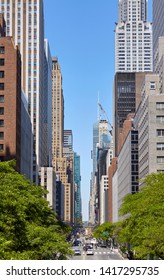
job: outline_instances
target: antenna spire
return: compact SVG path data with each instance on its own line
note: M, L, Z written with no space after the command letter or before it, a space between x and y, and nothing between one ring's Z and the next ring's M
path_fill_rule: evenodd
M100 105L99 98L99 90L98 92L98 122L100 119L100 112L99 103Z

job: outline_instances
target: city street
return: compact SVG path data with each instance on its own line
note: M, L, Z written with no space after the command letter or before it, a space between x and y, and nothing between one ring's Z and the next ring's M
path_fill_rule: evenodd
M87 255L86 253L81 246L75 246L77 247L72 247L72 249L80 249L82 254L80 255L76 255L70 258L70 260L123 260L123 259L119 253L118 254L117 249L115 249L112 251L111 252L110 248L104 248L98 247L93 249L94 255Z

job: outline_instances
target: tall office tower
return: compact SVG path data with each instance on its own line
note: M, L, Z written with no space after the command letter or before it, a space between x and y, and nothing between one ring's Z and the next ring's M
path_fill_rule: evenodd
M90 224L94 225L95 223L95 205L96 187L96 179L97 161L96 162L97 154L97 144L99 141L99 121L98 121L93 124L93 143L92 154L93 170L91 174L90 193L89 211L89 219L88 219Z
M98 121L93 124L93 143L92 156L93 166L93 170L91 174L91 182L90 193L90 197L89 218L90 216L89 221L93 226L95 223L95 208L96 190L96 180L97 162L97 144L99 141L99 121Z
M81 182L80 165L80 156L76 153L74 153L74 176L75 192L75 224L78 225L82 222L82 209L81 192Z
M62 85L62 76L59 63L58 62L58 58L56 57L52 57L52 155L53 165L56 170L57 168L55 160L57 158L62 158L63 152L64 131L64 101Z
M60 66L57 57L52 57L52 163L59 182L60 180L64 188L64 222L71 224L74 222L74 217L72 211L72 183L73 185L72 178L73 162L73 158L68 158L65 153L65 158L63 152L64 140L64 101L62 85L62 76Z
M158 60L157 56L158 52L158 45L159 47L158 41L159 37L163 37L164 35L164 1L162 0L153 0L153 53L154 65L154 69L156 69L156 65L158 64Z
M151 23L148 22L147 12L148 8L148 0L119 0L118 9L119 7L119 12L118 23L116 23L115 38L115 72L139 72L152 71L153 66L152 59L152 28Z
M39 166L44 166L46 160L43 153L45 140L44 139L45 136L43 123L44 117L44 27L43 4L43 0L0 0L0 10L4 16L6 23L6 36L12 36L16 45L18 45L21 54L22 64L22 87L28 99L29 111L31 117L32 127L32 131L34 135L33 146L33 181L37 183L38 181L38 170Z
M74 175L74 161L73 142L73 137L72 130L64 130L64 134L63 153L63 158L67 159L66 160L66 165L67 169L66 172L67 178L66 176L67 181L70 185L69 192L70 196L68 199L69 200L71 201L70 205L71 221L74 225L75 206L75 194ZM67 198L65 201L65 206L67 205ZM67 193L68 195L68 192Z
M103 117L99 116L99 120L93 125L93 148L92 152L93 166L93 170L92 174L90 192L89 213L89 220L90 224L94 224L99 222L100 220L100 182L102 178L103 175L107 175L106 162L106 158L108 151L110 139L109 134L109 125L107 120L102 118Z

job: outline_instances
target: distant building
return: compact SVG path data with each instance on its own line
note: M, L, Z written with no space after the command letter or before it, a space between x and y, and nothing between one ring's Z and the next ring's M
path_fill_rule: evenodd
M74 176L75 192L75 224L78 224L79 221L82 221L82 207L81 190L81 182L80 165L80 156L76 153L74 153Z
M105 201L108 199L108 195L106 193L108 190L108 175L103 175L101 176L100 185L100 224L101 224L108 221L107 218L108 218L107 211L107 207L105 207L107 202Z
M40 168L39 177L39 182L42 187L48 192L44 196L49 203L49 205L53 211L56 211L56 177L55 173L53 169L53 167L42 167Z
M64 222L68 224L74 224L74 201L73 166L73 151L70 151L68 147L66 147L66 153L64 147L64 99L62 85L62 75L59 63L57 57L52 57L52 164L54 168L55 173L59 176L61 182L64 187L64 211L63 209L64 215Z
M56 180L56 212L61 221L64 221L64 186L60 180L58 175L57 177Z
M88 219L90 224L94 225L95 223L95 208L96 190L96 180L97 162L97 144L99 141L99 121L98 121L93 124L93 138L92 143L93 143L91 156L93 163L93 169L91 174L90 191L89 211L88 216L89 214L89 219Z
M26 176L32 183L33 177L32 158L33 152L32 148L33 138L31 121L30 116L28 112L28 104L26 96L25 96L23 91L22 90L21 99L21 165L20 172Z
M58 62L58 58L56 57L52 57L52 155L53 165L56 170L57 168L56 164L54 160L62 158L63 152L64 131L64 99L62 85L62 75L59 63Z

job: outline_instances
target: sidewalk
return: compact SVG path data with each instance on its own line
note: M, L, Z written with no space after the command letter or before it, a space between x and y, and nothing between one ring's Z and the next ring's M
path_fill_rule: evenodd
M128 256L122 252L122 251L117 248L114 248L113 251L119 255L123 260L130 260L126 257Z

